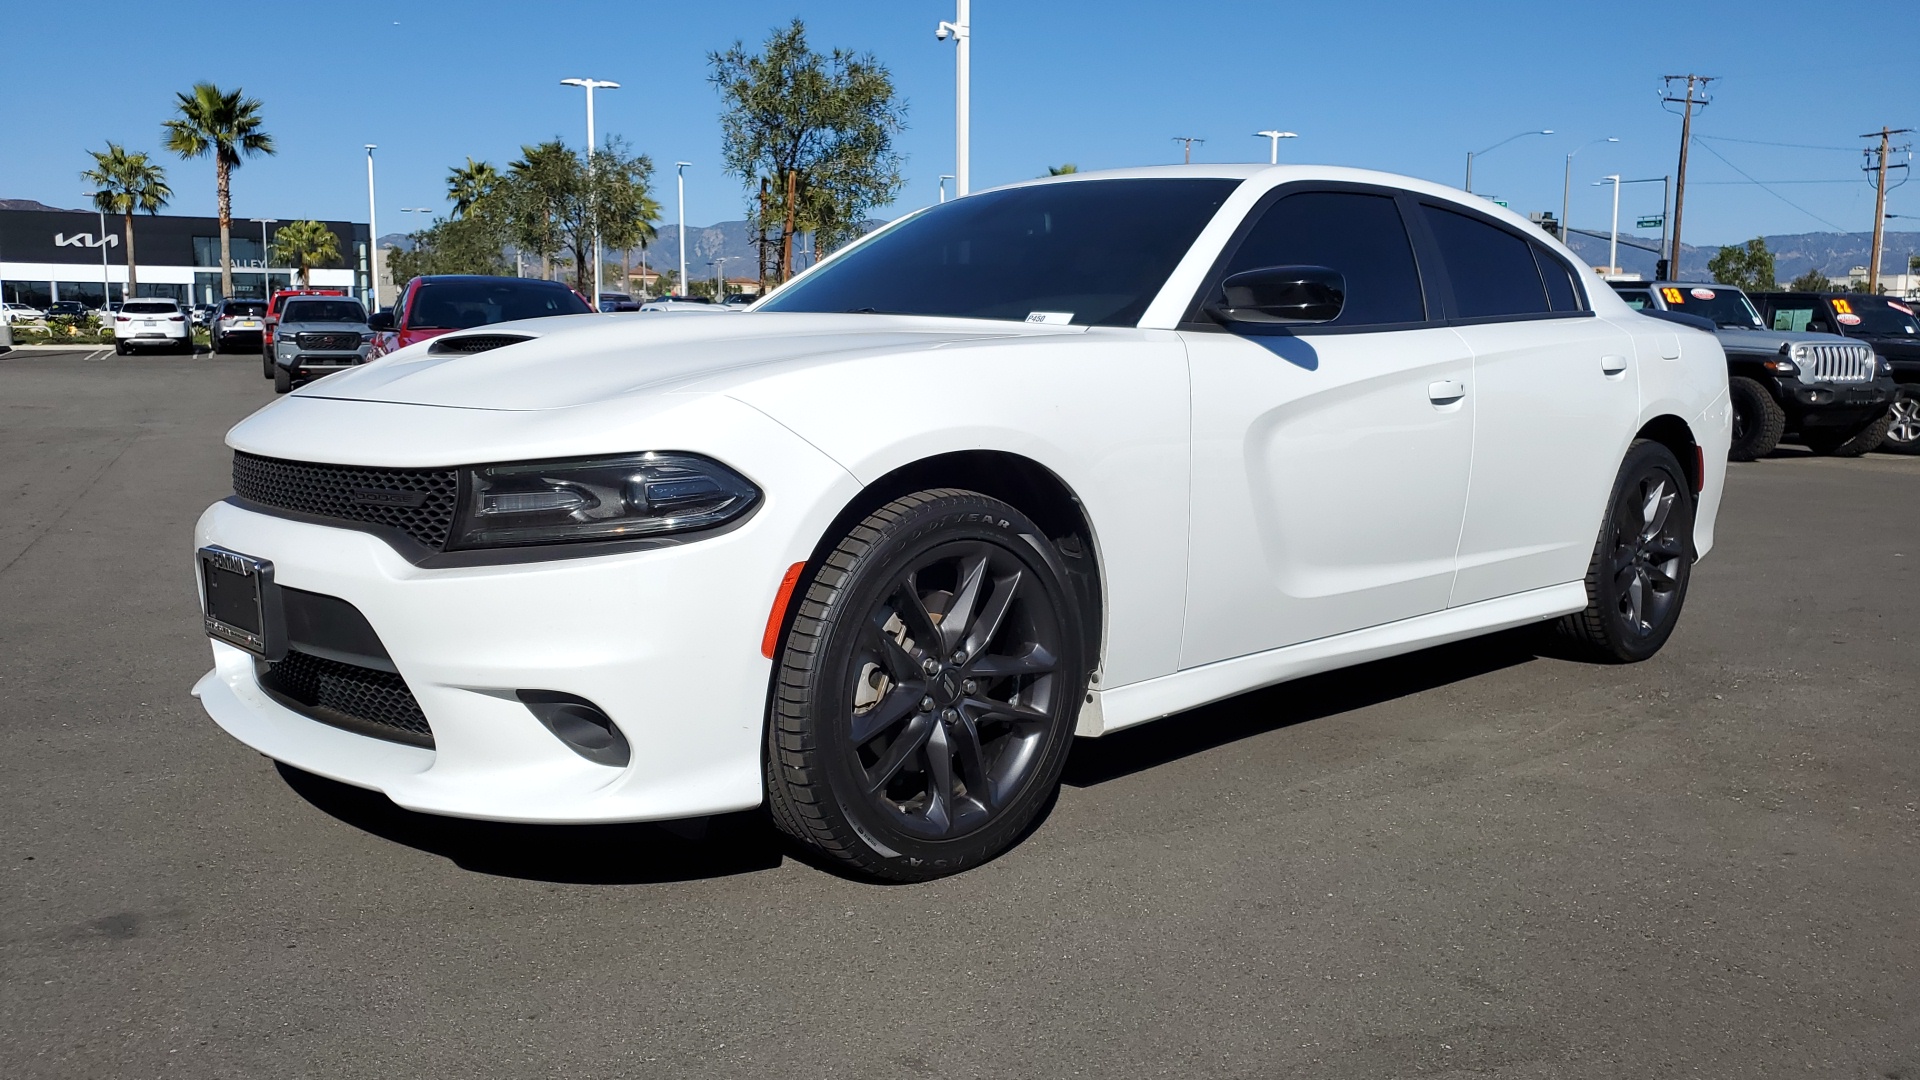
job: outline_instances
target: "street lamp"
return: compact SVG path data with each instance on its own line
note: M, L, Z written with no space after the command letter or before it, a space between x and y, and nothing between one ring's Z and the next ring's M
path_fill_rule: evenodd
M1601 143L1619 143L1618 137L1605 137L1607 138L1593 140L1576 148L1566 155L1565 176L1563 180L1563 205L1560 225L1562 241L1570 244L1570 235L1567 231L1570 211L1570 188L1571 162L1576 154L1587 147Z
M1254 137L1264 137L1270 139L1270 164L1277 164L1278 143L1282 139L1290 139L1298 137L1295 133L1275 130L1265 130L1254 133Z
M582 87L586 90L587 154L586 164L591 171L591 155L596 149L594 126L593 95L595 89L616 89L621 86L617 82L589 79L570 78L561 80L561 84ZM590 223L592 234L592 249L594 310L599 310L602 276L601 253L596 211Z
M1598 186L1603 183L1611 182L1613 189L1612 224L1611 228L1608 267L1608 277L1618 274L1617 260L1619 205L1621 178L1619 174L1611 174L1596 182L1594 186Z
M936 39L943 41L951 37L956 41L956 197L965 197L969 191L969 90L970 68L970 0L956 0L957 12L955 20L951 22L941 21L936 28Z
M954 174L939 174L939 202L944 203L946 200L946 180L955 179Z
M715 303L725 302L725 286L723 274L723 264L733 257L721 256L711 261L710 265L714 267L715 277Z
M267 225L274 223L278 223L279 219L263 218L252 218L248 221L261 224L262 250L261 268L263 276L263 295L268 296L272 294L270 278L270 257Z
M1473 163L1476 156L1482 156L1519 138L1535 135L1551 135L1555 133L1552 129L1521 131L1480 151L1467 153L1465 189L1468 193L1472 193L1473 171Z
M687 285L685 203L684 190L684 169L691 166L692 162L676 161L679 213L678 237L679 249L679 268L678 285L681 293L686 295Z
M367 155L367 164L369 199L369 291L372 300L371 307L376 311L380 309L378 239L375 204L374 153L378 144L364 144Z
M106 220L104 214L104 206L109 193L101 191L89 193L89 197L96 203L96 208L99 212L100 233L98 245L101 251L102 267L103 301L101 307L103 312L109 312L111 299L106 239Z

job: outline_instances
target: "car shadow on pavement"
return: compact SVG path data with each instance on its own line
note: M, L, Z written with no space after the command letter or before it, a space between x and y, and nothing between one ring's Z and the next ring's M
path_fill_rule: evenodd
M381 838L445 858L470 872L564 884L649 884L720 877L771 869L781 863L783 848L777 835L757 810L669 824L561 825L520 825L444 817L405 810L382 795L279 764L275 765L286 783L311 805L346 824Z
M1560 647L1546 627L1529 626L1282 683L1099 738L1077 740L1062 777L1065 785L1090 787L1270 731L1375 705L1547 657L1578 660L1574 652Z

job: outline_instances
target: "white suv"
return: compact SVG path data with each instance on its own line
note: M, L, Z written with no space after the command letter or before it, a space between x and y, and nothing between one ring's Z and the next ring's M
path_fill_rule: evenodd
M124 356L138 347L163 347L176 351L191 352L193 348L191 329L185 314L176 302L170 299L143 298L128 301L114 313L112 323L116 352Z

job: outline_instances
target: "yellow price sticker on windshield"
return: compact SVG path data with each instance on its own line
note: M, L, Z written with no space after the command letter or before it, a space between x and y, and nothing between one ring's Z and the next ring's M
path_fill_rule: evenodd
M1850 302L1844 299L1835 298L1831 302L1836 313L1839 314L1853 314Z
M1664 287L1660 290L1664 300L1669 304L1685 304L1685 299L1682 293L1678 288L1668 287Z

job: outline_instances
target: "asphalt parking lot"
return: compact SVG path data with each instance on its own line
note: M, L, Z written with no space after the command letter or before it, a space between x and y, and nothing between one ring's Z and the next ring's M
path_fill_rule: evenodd
M1698 567L1681 629L1660 657L1630 669L1559 660L1533 634L1504 635L1274 688L1076 748L1059 804L1028 842L980 870L928 885L882 887L846 881L789 858L750 814L715 822L700 836L649 826L546 829L427 819L355 790L280 770L217 730L186 692L208 665L188 566L191 522L229 489L222 431L273 396L253 357L113 357L110 352L0 358L0 1077L676 1076L1791 1077L1920 1078L1920 636L1920 459L1816 459L1794 450L1732 470L1716 553Z

